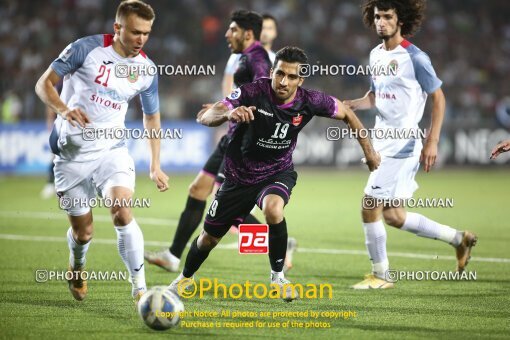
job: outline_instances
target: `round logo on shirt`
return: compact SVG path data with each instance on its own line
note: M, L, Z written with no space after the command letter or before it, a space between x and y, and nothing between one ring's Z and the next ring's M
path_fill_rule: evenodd
M391 60L388 66L390 71L394 74L396 74L398 70L398 64L397 60Z
M234 90L233 90L229 96L227 97L230 99L238 99L240 97L241 93L241 89L239 88Z
M127 80L131 83L135 83L138 79L138 72L135 70L130 70L130 72L127 78Z

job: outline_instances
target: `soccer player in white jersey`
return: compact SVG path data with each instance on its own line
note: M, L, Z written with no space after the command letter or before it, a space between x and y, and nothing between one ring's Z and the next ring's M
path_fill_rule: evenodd
M64 202L71 226L67 233L67 240L70 251L69 260L69 271L82 273L93 232L93 218L89 205L82 203L96 197L96 193L114 203L110 211L117 235L119 253L130 274L133 298L136 302L146 290L144 267L144 241L142 232L132 214L129 203L133 195L135 184L134 164L123 139L107 138L106 134L94 133L98 138L92 141L89 134L86 139L84 131L99 131L105 129L125 128L124 122L129 100L140 94L144 116L144 127L150 131L160 130L160 120L157 75L148 75L134 71L137 66L154 64L141 50L148 39L155 16L151 6L137 0L130 0L119 3L114 24L114 35L106 34L84 37L70 44L50 66L37 82L36 91L41 100L58 114L50 139L50 145L55 155L55 187L61 203ZM151 152L150 177L156 184L160 192L168 189L168 177L160 168L160 139L149 138ZM83 300L87 293L87 283L79 273L69 281L69 288L75 300ZM63 77L63 90L60 97L53 86ZM132 72L125 78L125 69L119 70L119 66L130 65Z
M450 244L456 249L457 271L463 271L469 260L472 246L476 245L477 237L471 232L458 230L431 220L420 214L406 211L403 207L392 204L385 204L395 199L410 199L418 186L414 179L421 162L428 173L435 163L445 107L445 98L441 88L442 82L438 79L428 55L404 38L418 31L422 21L425 8L425 0L367 0L363 7L364 23L375 31L383 41L370 52L370 66L385 65L396 71L396 75L389 73L372 75L370 89L363 98L344 102L354 110L365 110L375 106L378 111L375 128L383 130L396 129L418 130L418 124L422 117L427 97L431 96L432 102L431 124L424 147L420 139L414 138L403 139L375 138L373 142L375 150L381 154L382 159L380 167L371 174L364 190L365 194L362 215L366 246L372 263L372 273L366 276L364 280L353 286L354 289L391 288L395 285L386 277L389 266L386 250L386 233L382 218L389 225L423 237L440 240Z

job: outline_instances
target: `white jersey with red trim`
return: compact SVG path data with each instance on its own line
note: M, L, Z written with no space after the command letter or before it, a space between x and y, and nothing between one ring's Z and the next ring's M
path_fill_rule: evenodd
M389 71L372 75L370 89L375 95L375 105L378 111L374 129L382 130L405 131L407 135L401 135L396 137L412 137L410 138L394 138L396 133L374 133L373 143L375 150L384 156L398 158L406 158L421 154L422 142L417 132L419 123L422 118L428 94L435 92L443 83L438 79L427 54L405 39L401 44L394 49L389 51L385 50L382 43L370 52L370 65L373 70L383 69ZM395 73L390 72L392 69Z
M79 108L85 112L91 121L86 127L86 132L80 126L74 127L61 117L57 118L50 142L53 152L62 159L77 161L90 161L100 158L103 151L126 145L124 139L118 139L104 136L98 133L93 133L94 129L106 129L125 128L124 123L129 101L136 95L140 95L143 112L150 115L159 111L158 85L158 75L142 74L133 71L137 69L146 70L154 64L142 51L136 57L126 58L119 55L113 48L113 35L102 34L82 38L70 44L50 66L63 80L63 88L60 96L63 102L70 108Z

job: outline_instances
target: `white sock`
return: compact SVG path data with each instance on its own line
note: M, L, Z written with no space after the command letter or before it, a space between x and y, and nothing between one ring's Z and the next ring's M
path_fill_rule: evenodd
M461 243L463 234L462 232L445 225L433 221L420 214L409 212L407 212L407 217L401 229L402 230L408 231L422 237L441 240L456 247Z
M273 277L275 279L281 278L284 278L284 274L283 271L279 272L278 272L271 270L271 278L273 281Z
M387 270L389 269L389 263L386 251L386 244L387 234L383 223L380 219L379 221L370 223L362 223L365 235L365 242L372 265L372 271L374 275L385 280Z
M123 227L115 226L117 234L118 248L119 253L122 258L124 263L130 274L130 279L133 286L133 292L143 289L144 291L146 288L144 265L144 240L142 232L134 218L129 224Z
M86 258L85 256L88 250L90 243L90 241L84 244L80 244L74 239L73 234L73 230L70 226L67 232L67 241L70 252L69 259L69 263L73 269L78 268L83 268L86 262Z

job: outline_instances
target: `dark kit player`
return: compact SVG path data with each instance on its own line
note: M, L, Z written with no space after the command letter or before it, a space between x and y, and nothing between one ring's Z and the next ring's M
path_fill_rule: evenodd
M352 110L343 105L338 99L318 91L301 88L304 79L298 75L299 64L307 64L307 56L301 49L294 47L285 47L277 53L270 78L263 78L234 90L231 95L224 100L215 104L199 117L200 123L209 126L217 126L227 121L236 122L225 156L225 180L210 207L204 223L204 230L192 243L183 271L170 285L171 290L184 289L183 284L179 284L183 278L191 278L232 225L237 225L242 222L255 203L261 208L271 231L269 235L269 256L271 268L271 285L278 287L281 297L288 301L296 297L282 271L287 245L287 227L283 212L284 206L288 203L292 190L296 183L297 175L293 167L292 154L296 145L298 133L316 115L345 121L354 132L364 128ZM364 152L370 171L376 170L380 160L367 138L359 138L359 142Z
M209 158L203 168L189 187L189 194L185 208L180 217L172 244L169 248L156 252L145 252L145 258L149 263L154 264L171 272L177 272L182 254L189 240L199 225L205 209L208 196L212 193L214 186L218 187L225 181L223 172L225 151L235 123L231 122L228 133L220 139L216 148ZM263 77L268 77L271 65L268 53L259 41L263 22L262 16L252 11L240 10L232 13L231 22L225 36L232 52L241 54L238 68L234 74L234 82L237 87ZM260 223L253 215L248 214L244 223Z

